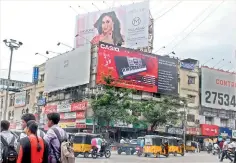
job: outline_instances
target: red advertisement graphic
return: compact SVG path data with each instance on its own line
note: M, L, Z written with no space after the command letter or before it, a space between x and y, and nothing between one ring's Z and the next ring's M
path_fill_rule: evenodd
M85 119L85 112L76 112L76 119Z
M57 105L46 105L44 111L44 113L49 114L47 113L57 112Z
M141 52L127 49L100 42L99 46L98 55L98 61L97 78L96 80L97 84L105 84L104 80L104 76L110 74L115 80L114 86L139 90L150 92L157 92L158 88L158 60L156 56L149 55L145 55Z
M74 111L82 111L86 110L88 103L87 101L82 101L84 102L80 102L72 103L71 105L71 109L72 113Z
M186 133L190 135L200 135L200 128L193 127L189 127L187 128L186 129Z
M201 124L201 131L202 135L207 136L218 136L219 134L219 127L215 125Z

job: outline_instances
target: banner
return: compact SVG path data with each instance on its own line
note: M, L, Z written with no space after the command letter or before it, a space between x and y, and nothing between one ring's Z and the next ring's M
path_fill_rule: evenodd
M85 112L70 112L66 113L61 113L60 116L61 119L85 119Z
M177 60L171 58L154 55L134 50L116 46L109 44L100 42L99 46L98 55L98 61L97 76L96 80L97 84L106 84L104 81L104 76L111 75L115 81L114 85L118 87L140 90L148 92L152 92L156 93L159 92L165 94L178 94Z
M215 125L202 124L200 125L201 127L201 134L204 136L218 136L219 134L219 127Z
M65 101L61 102L60 104L58 104L57 108L57 112L60 112L58 113L63 112L70 112L71 110L71 103L70 105L69 101Z
M87 101L82 101L84 102L80 102L72 103L71 106L71 111L82 111L86 110L88 103Z
M76 30L75 47L77 48L91 43L93 44L97 44L101 41L115 45L123 45L127 47L134 47L132 48L140 47L144 47L148 46L148 39L149 17L149 1L145 1L140 3L135 3L130 5L113 8L107 10L91 12L87 14L81 15L76 16Z
M221 109L232 110L236 111L236 74L231 73L213 69L205 67L202 67L202 78L201 97L202 105L206 107Z
M57 112L57 105L47 105L43 108L45 109L41 109L44 110L45 115L46 114L50 113Z
M26 91L21 92L15 93L15 98L14 107L21 107L26 105Z

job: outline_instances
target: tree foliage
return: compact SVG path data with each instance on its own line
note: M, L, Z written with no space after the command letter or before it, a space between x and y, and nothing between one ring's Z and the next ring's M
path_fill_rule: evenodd
M144 103L143 106L143 115L145 118L147 122L151 124L151 130L152 130L157 126L161 125L170 124L174 125L179 119L179 115L178 108L182 106L185 102L186 103L185 99L178 97L169 97L165 96L161 101L149 101Z
M129 96L132 94L133 90L129 89L119 88L114 87L115 81L110 77L112 76L108 76L103 78L106 83L106 85L104 85L103 90L96 98L92 100L92 108L94 113L94 117L99 120L103 120L105 121L107 126L111 123L109 122L121 121L129 124L134 122L138 120L138 116L136 116L129 113L133 111L131 110L138 110L137 108L141 106L138 102L132 100L132 96Z

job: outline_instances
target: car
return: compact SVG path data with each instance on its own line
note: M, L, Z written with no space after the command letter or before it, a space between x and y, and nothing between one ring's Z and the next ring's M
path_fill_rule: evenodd
M137 144L138 140L136 139L132 139L131 141L130 139L130 144Z

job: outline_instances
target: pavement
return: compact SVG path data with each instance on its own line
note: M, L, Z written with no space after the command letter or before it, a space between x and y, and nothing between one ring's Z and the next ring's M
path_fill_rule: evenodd
M173 157L175 156L171 155L167 158L163 157L159 158L149 157L139 157L136 155L130 156L132 155L124 155L126 154L119 155L115 152L113 150L111 157L108 159L104 158L100 158L94 159L90 157L91 158L84 158L81 156L77 158L76 159L76 163L121 163L151 163L155 162L160 163L215 163L219 162L219 158L218 160L217 156L214 156L205 152L197 153L186 153L186 155L184 156L179 156ZM227 160L224 160L223 163L228 163L231 161Z

